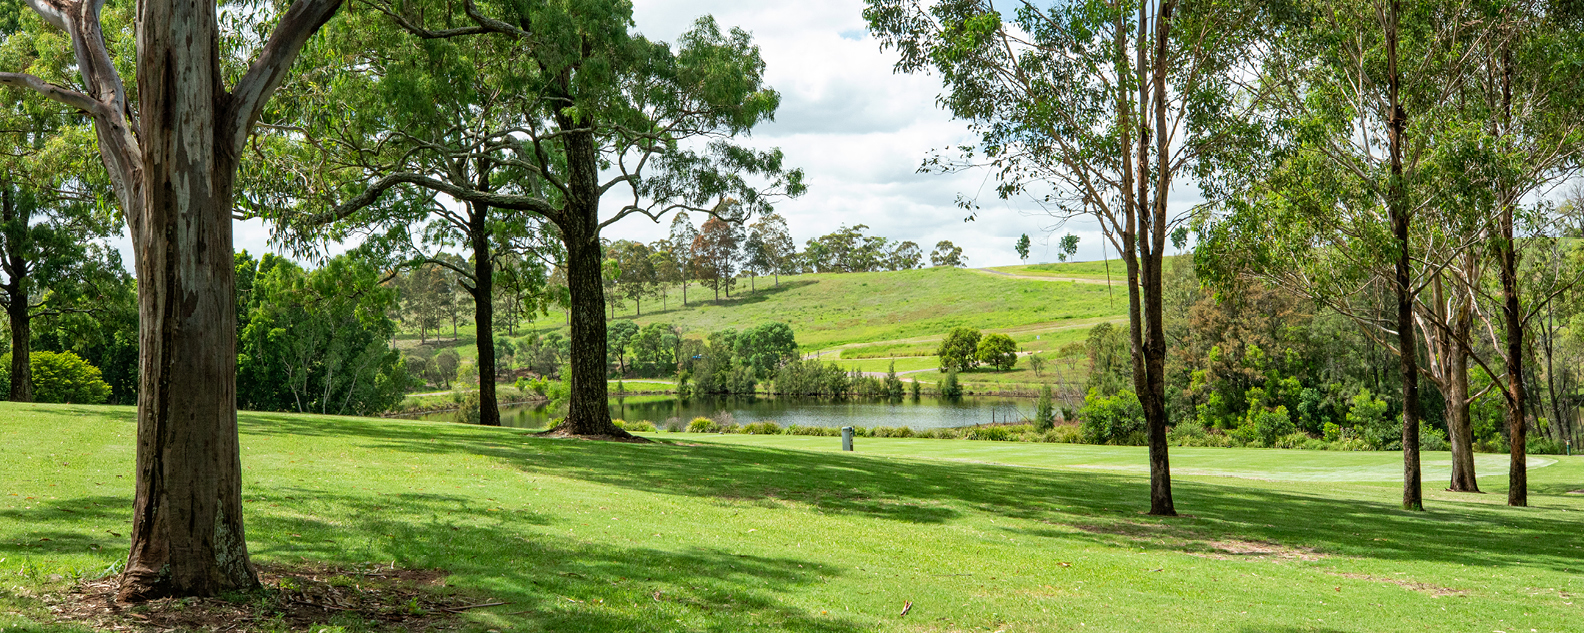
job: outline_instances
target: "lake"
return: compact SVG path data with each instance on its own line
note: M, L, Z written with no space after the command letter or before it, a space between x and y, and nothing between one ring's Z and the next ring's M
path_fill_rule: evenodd
M648 420L661 427L673 416L684 423L701 416L720 419L727 413L738 425L771 420L781 425L818 426L908 427L918 430L1011 421L1034 417L1035 399L986 396L967 396L953 401L934 397L904 398L899 401L857 398L839 400L820 398L786 397L707 396L690 398L684 401L664 396L630 396L610 399L612 417L632 421ZM503 426L523 428L545 428L552 414L544 405L505 405L500 408ZM419 419L452 420L454 413L440 412L422 415Z

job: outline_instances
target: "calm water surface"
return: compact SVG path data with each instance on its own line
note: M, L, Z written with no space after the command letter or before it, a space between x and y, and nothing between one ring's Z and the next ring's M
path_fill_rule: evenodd
M984 396L969 396L953 401L933 397L905 398L899 401L880 399L849 399L841 400L789 397L711 397L680 399L655 397L612 398L610 404L612 417L631 421L649 420L659 427L672 417L685 423L696 417L705 416L720 419L722 413L728 414L739 424L771 420L782 425L837 427L846 426L885 426L924 429L965 426L1033 417L1035 401L1031 399ZM543 406L510 405L501 407L502 425L521 428L544 428L554 413ZM422 419L451 420L455 414L442 412L423 415Z

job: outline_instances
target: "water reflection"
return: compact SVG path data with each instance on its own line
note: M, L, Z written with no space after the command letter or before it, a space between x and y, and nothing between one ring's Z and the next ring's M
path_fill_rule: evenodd
M1034 417L1034 399L985 396L968 396L952 401L934 397L904 398L897 402L880 399L847 399L841 400L793 397L695 397L683 400L660 396L632 396L610 400L612 417L631 421L648 420L661 427L668 419L676 418L684 423L698 416L716 417L723 411L740 424L772 420L782 425L817 426L910 427L916 430L1012 421ZM501 407L502 425L521 428L545 428L553 414L544 406L510 405ZM454 413L425 414L421 419L452 420Z

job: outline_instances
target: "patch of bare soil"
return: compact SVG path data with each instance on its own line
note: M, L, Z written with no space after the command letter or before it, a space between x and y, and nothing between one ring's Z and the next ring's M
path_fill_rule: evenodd
M573 433L565 429L564 425L559 425L546 431L534 434L538 437L564 439L577 439L599 441L608 441L632 443L652 443L649 439L638 436L627 434L621 436L600 434L588 435Z
M1361 580L1394 584L1406 589L1427 594L1435 597L1448 596L1466 596L1470 592L1424 583L1416 582L1411 580L1342 572L1326 572L1332 575Z
M1222 560L1276 558L1309 561L1319 560L1325 556L1310 548L1293 547L1269 542L1234 540L1220 540L1204 543L1207 551L1193 552L1194 555Z
M114 577L82 582L67 593L45 596L46 603L59 621L78 623L97 630L136 631L204 630L211 631L305 630L317 624L354 621L380 630L419 631L455 629L460 625L458 613L501 603L453 594L444 590L446 573L438 570L411 570L382 567L357 571L320 565L260 566L261 588L220 598L170 598L130 604L115 601L120 579Z

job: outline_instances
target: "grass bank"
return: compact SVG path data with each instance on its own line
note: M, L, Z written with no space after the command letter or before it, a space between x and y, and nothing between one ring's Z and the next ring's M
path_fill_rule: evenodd
M251 550L260 562L314 561L349 566L377 563L449 570L451 586L511 604L466 612L466 629L480 631L789 631L817 633L872 631L1271 631L1574 630L1580 617L1581 496L1565 494L1584 485L1584 459L1563 457L1531 471L1533 508L1504 507L1500 476L1481 478L1487 496L1427 491L1425 514L1398 510L1397 455L1237 449L1174 449L1178 519L1147 517L1143 448L866 438L855 453L835 452L835 438L654 435L663 442L638 445L540 439L520 430L359 418L245 413L241 417L246 517ZM36 593L63 590L77 577L98 575L125 558L135 415L129 408L4 404L0 414L0 628L51 631Z

